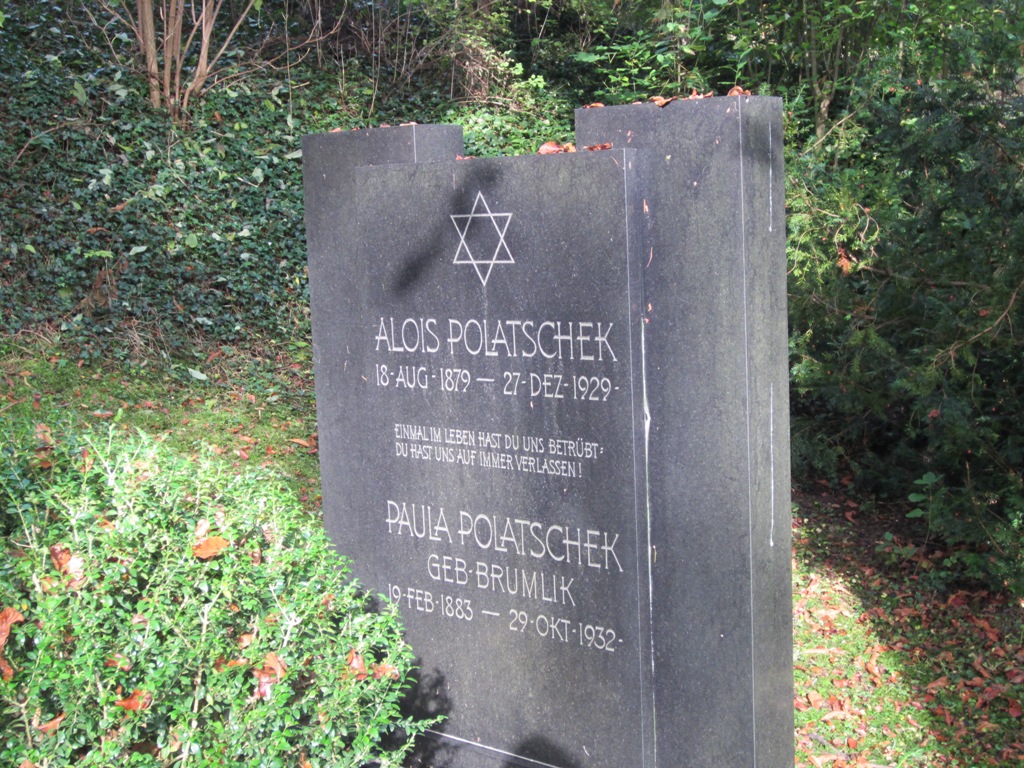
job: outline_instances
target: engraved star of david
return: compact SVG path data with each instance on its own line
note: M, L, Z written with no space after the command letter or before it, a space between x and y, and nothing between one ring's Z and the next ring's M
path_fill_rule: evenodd
M449 215L458 232L460 240L453 264L467 264L472 265L483 285L486 285L495 264L515 264L504 238L512 213L492 213L482 193L478 192L470 214ZM467 236L471 227L475 221L479 222L476 226L478 240L481 235L486 236L492 226L498 241L491 254L488 247L489 258L478 258L473 255L467 242ZM485 229L482 233L478 231L481 226ZM491 223L488 227L487 220Z

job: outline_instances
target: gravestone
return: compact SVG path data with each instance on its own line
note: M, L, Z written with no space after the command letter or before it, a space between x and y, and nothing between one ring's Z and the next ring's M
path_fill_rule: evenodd
M317 395L325 525L366 588L399 603L420 668L419 703L447 715L420 764L439 766L553 766L560 768L789 766L793 761L787 367L780 105L775 99L730 97L669 104L583 110L577 114L579 144L611 144L611 149L550 156L457 160L462 133L452 126L412 126L306 137L303 147Z

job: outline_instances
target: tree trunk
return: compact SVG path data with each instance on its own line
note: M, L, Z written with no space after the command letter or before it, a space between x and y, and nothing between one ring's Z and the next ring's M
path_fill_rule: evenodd
M138 41L143 53L146 69L151 103L154 108L159 108L162 102L161 95L155 29L154 10L152 0L137 0L137 27Z

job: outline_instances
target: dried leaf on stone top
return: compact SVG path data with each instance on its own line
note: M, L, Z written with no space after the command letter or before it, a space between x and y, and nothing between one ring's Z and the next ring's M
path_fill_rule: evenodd
M192 551L195 557L202 560L209 560L218 555L221 551L230 546L230 542L222 537L218 536L211 536L203 539L195 544Z
M123 708L128 711L138 711L146 709L152 704L152 694L140 689L134 689L131 695L123 699L115 701L114 705Z
M584 109L597 108L606 106L600 102L592 102L594 103L587 104L583 106Z
M562 146L558 142L552 141L547 141L540 146L536 154L541 155L555 154L563 152Z
M651 96L649 100L657 106L659 107L663 107L675 100L676 97Z
M747 96L752 95L750 91L745 89L738 85L736 85L729 90L727 94L729 96L745 95Z
M46 723L37 726L38 730L44 734L53 735L59 727L62 722L66 717L66 713L63 713Z
M612 149L612 142L606 142L604 143L583 146L586 151L599 151Z

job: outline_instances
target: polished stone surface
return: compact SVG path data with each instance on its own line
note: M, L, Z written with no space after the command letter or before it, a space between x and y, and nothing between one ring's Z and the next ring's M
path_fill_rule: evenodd
M793 765L786 301L780 105L775 99L730 97L689 102L579 111L578 144L612 143L612 150L551 156L454 161L462 139L451 126L422 126L414 153L407 128L306 138L304 150L319 428L326 526L368 590L397 600L422 667L414 703L423 710L448 714L437 739L424 742L417 766L698 767Z

